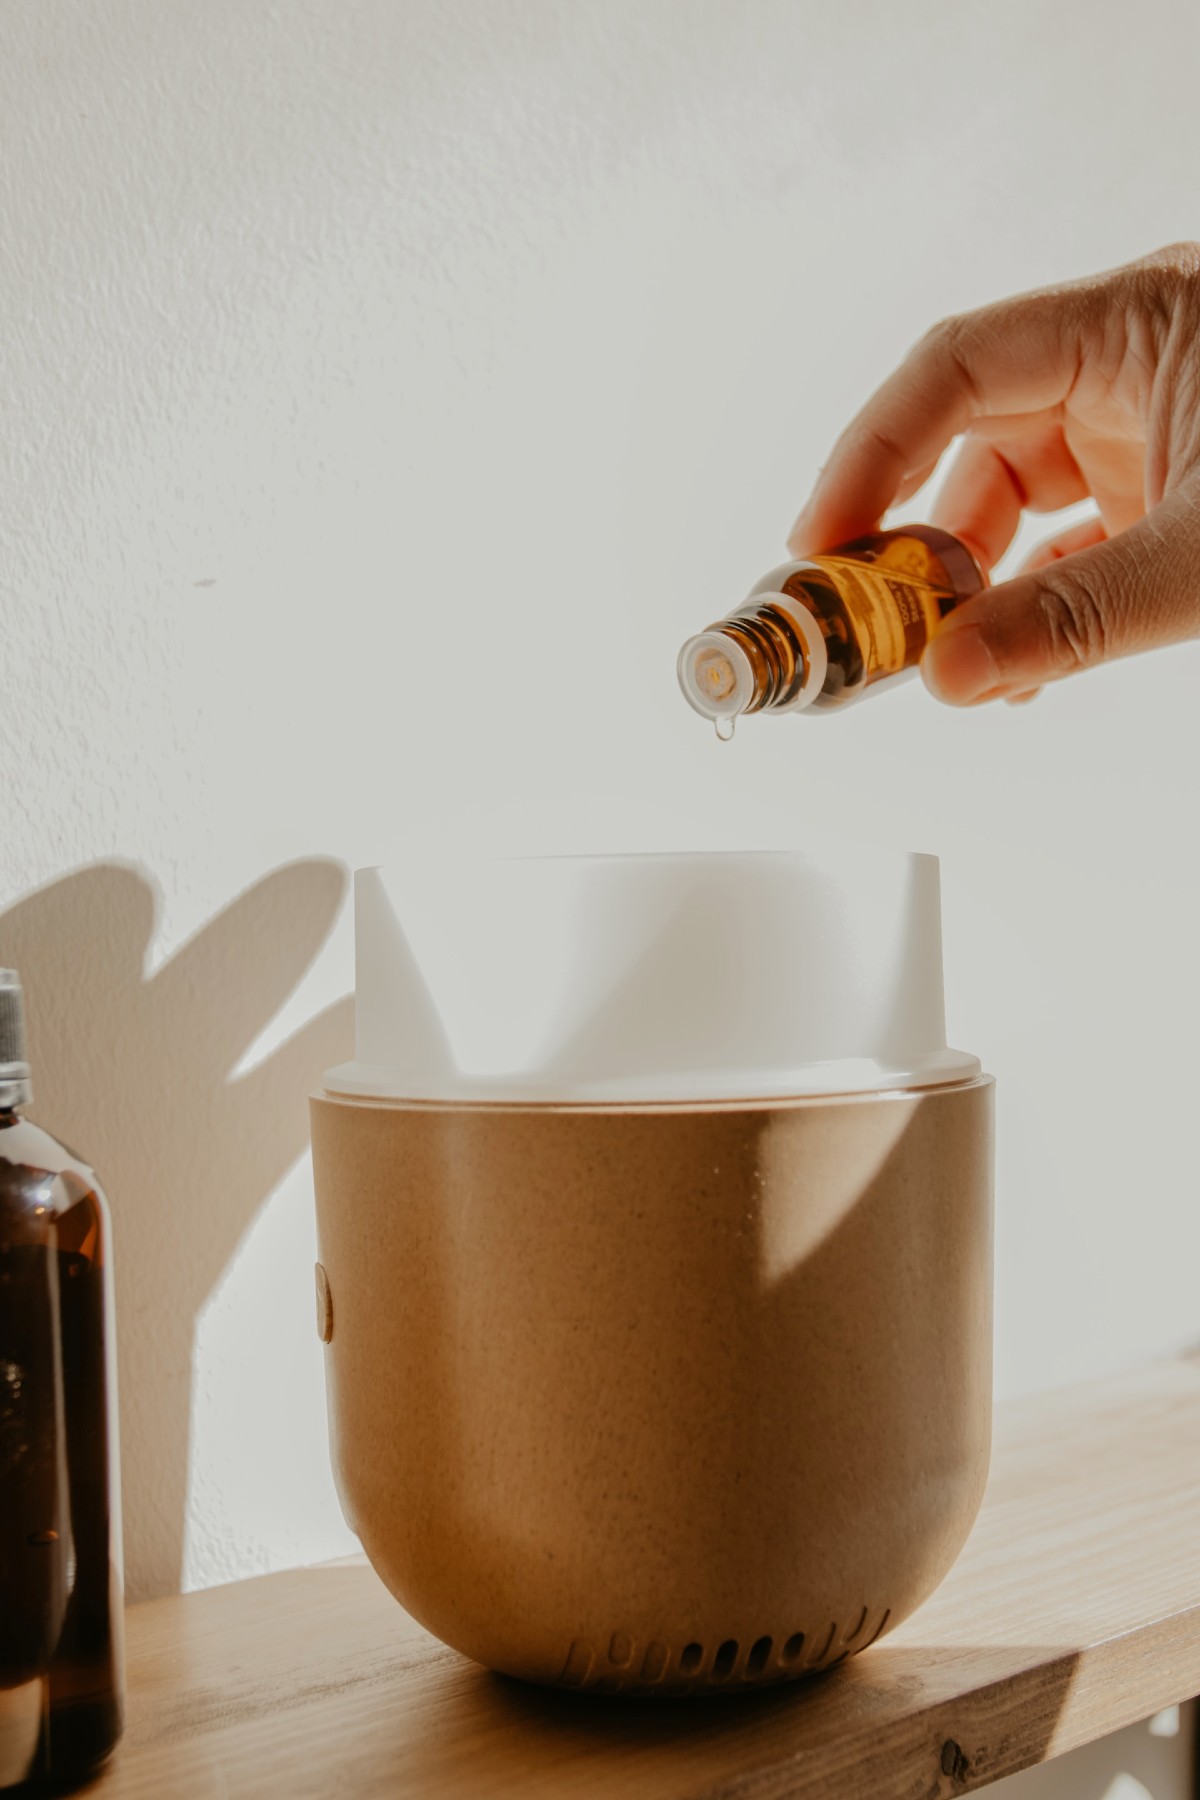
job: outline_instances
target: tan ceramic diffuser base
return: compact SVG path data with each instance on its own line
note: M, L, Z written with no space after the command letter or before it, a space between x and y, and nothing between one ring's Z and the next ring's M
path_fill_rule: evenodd
M753 1104L609 1108L443 1106L313 1098L312 1115L321 1265L318 1274L335 1470L345 1510L374 1566L401 1603L447 1643L490 1667L540 1682L607 1692L710 1692L790 1679L860 1651L911 1612L946 1573L976 1517L990 1444L992 1082L985 1078L931 1090Z

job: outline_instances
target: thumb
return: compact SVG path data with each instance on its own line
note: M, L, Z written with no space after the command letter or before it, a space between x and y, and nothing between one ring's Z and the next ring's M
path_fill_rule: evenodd
M957 609L937 632L924 653L921 666L924 680L936 697L951 704L966 705L1019 693L1109 660L1200 635L1200 485L1193 481L1176 491L1124 533L994 587Z

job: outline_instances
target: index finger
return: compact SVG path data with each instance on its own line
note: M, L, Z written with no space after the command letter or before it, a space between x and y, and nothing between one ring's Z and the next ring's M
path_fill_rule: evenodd
M945 320L926 334L842 433L789 537L789 547L796 557L823 549L874 530L911 476L928 474L951 441L975 419L998 414L1043 412L1057 408L1067 397L1079 371L1083 322L1080 289L1062 288L1028 294Z

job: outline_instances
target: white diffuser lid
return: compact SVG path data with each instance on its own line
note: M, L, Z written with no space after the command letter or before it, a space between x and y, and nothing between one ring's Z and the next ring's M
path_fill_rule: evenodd
M841 847L812 854L696 854L419 863L358 872L355 885L357 982L356 1059L327 1073L326 1090L343 1095L452 1102L641 1103L849 1093L968 1080L980 1072L976 1058L945 1048L938 862L930 856Z

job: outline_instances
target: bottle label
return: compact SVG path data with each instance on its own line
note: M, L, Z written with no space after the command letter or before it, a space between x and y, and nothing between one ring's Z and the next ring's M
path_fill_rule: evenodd
M821 554L809 559L829 573L868 644L869 680L893 674L916 663L944 613L943 601L955 599L953 588L931 582L913 571L886 567L860 559Z

